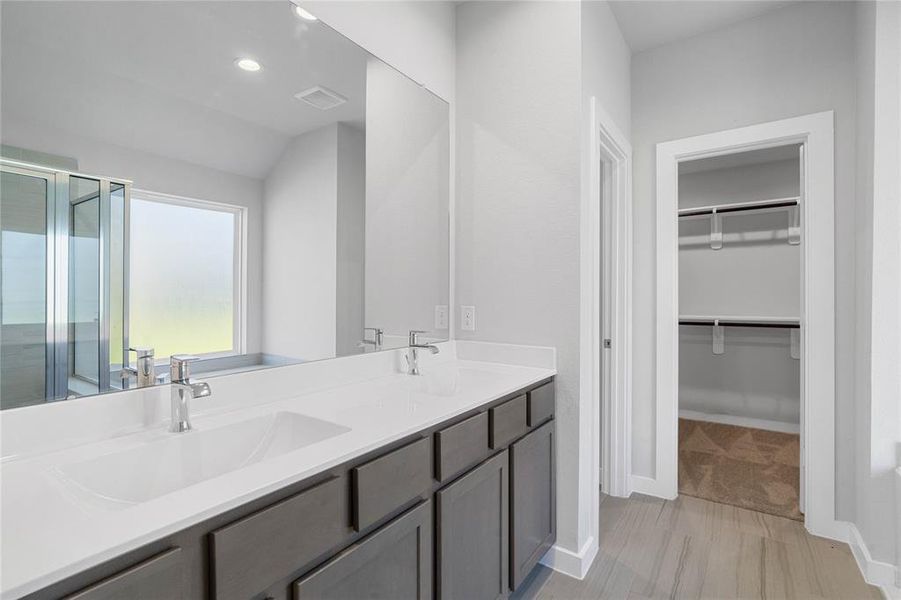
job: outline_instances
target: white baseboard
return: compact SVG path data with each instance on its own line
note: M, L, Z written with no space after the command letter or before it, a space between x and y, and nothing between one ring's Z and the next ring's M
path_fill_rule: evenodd
M657 479L644 476L632 475L630 481L631 493L638 493L650 496L666 499L673 499L670 491L660 484Z
M581 580L585 578L598 552L598 542L596 538L590 537L577 554L558 545L552 546L541 560L541 564L566 575Z
M901 600L901 573L898 568L888 563L877 561L872 558L864 540L856 526L852 523L847 523L849 541L849 545L861 572L867 582L879 588L887 600Z
M748 417L680 409L679 412L679 417L684 419L724 424L794 434L799 434L801 426L797 423L791 423L766 419L753 418Z

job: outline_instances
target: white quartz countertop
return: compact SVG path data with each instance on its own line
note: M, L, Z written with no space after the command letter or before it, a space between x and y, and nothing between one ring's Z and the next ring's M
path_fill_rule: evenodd
M67 466L150 443L170 435L162 422L138 431L43 452L15 456L0 463L0 524L2 531L0 595L4 598L17 598L206 519L485 404L556 374L554 369L465 360L452 360L431 366L423 378L396 373L241 408L197 414L193 421L196 431L210 430L282 411L298 413L350 428L335 437L241 468L142 503L114 502L73 485L59 471ZM215 396L217 379L209 380Z

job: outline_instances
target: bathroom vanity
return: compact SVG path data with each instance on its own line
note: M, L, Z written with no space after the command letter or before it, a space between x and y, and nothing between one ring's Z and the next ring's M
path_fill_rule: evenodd
M3 465L4 489L4 556L19 557L4 567L4 598L268 598L498 598L517 588L555 541L555 398L553 369L443 358L430 364L422 378L396 373L249 408L198 414L194 431L182 434L159 431L160 427L79 446L10 459ZM326 368L327 362L209 380L213 387L246 379ZM214 463L230 453L243 465L206 479ZM31 510L19 504L25 485L45 499ZM32 517L36 510L54 511L55 517L43 521ZM24 474L55 480L44 488ZM65 516L69 531L53 528ZM153 463L141 463L141 455L154 455ZM165 449L174 439L180 450ZM16 573L19 564L30 573Z

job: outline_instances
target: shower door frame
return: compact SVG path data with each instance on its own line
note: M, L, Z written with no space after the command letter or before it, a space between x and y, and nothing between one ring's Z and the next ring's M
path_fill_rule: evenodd
M128 355L128 333L129 243L131 180L99 176L0 158L0 167L3 171L45 180L47 187L46 200L46 253L45 276L46 285L45 394L45 402L63 400L68 397L70 371L69 356L69 275L70 216L72 205L69 195L71 177L97 181L99 185L99 277L98 370L97 393L111 391L111 358L109 354L110 330L110 235L111 183L122 185L124 196L123 219L123 331L121 364L126 367Z

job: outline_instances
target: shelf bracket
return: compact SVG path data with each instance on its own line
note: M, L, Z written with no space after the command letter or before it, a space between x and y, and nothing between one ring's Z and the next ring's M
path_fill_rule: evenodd
M801 355L800 344L800 338L801 340L800 332L800 328L792 328L790 331L790 355L792 359L799 360Z
M719 320L715 318L712 330L712 351L714 355L720 355L724 354L724 327L719 324Z
M722 222L722 217L715 208L714 208L711 214L710 231L710 247L715 250L721 249L723 245Z
M799 245L801 240L800 215L800 207L796 205L788 208L788 243L791 245Z

